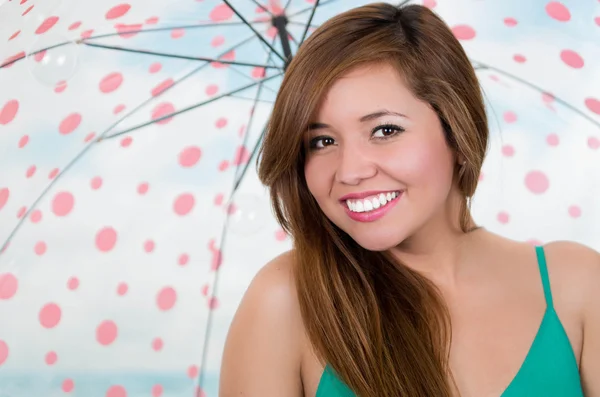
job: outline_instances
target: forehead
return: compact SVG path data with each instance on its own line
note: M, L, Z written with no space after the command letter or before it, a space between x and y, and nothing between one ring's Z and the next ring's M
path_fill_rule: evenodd
M358 67L345 74L336 80L327 92L316 112L316 121L323 121L330 119L351 117L356 120L369 111L381 108L394 108L394 110L407 112L410 107L417 101L407 86L396 68L388 64L377 64Z

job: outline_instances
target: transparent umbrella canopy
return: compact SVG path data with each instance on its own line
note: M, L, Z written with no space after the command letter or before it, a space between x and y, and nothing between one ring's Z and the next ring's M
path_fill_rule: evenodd
M292 241L275 222L266 191L255 175L255 156L287 65L304 39L327 18L370 1L347 0L231 1L203 0L145 1L0 0L0 387L0 397L51 396L119 397L217 395L222 350L230 321L250 280L267 260L292 247ZM469 55L485 93L492 141L473 206L475 220L490 230L531 243L571 238L600 250L600 78L597 73L600 49L600 3L592 0L574 2L522 1L431 0L409 2L429 6L449 24Z

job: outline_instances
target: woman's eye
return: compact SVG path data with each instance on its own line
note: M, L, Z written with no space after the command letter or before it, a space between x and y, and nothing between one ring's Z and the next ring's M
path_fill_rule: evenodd
M317 137L311 140L309 145L310 149L322 149L327 146L333 144L334 142L333 138L329 137Z
M373 130L372 134L377 138L383 139L391 137L399 133L404 131L404 129L398 126L389 124L385 124L377 127ZM374 135L378 133L382 134L380 136L376 136Z

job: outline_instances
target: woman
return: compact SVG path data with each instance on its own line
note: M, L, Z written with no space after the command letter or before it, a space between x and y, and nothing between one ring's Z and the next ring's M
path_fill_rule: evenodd
M481 91L472 66L449 28L430 9L414 5L398 7L381 2L350 10L324 23L302 46L286 72L262 148L259 170L260 180L269 188L277 219L293 239L293 250L273 259L253 278L230 327L223 358L220 387L221 397L354 396L583 396L600 396L600 254L575 242L554 242L539 247L503 238L477 226L470 214L470 199L475 192L488 142L488 127Z

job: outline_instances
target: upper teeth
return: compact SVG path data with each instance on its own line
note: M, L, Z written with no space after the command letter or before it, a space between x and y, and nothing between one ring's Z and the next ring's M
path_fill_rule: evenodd
M385 205L388 202L392 200L398 196L400 192L388 192L386 193L381 193L377 195L367 197L363 199L355 200L346 199L346 203L349 209L354 212L365 212L373 210Z

